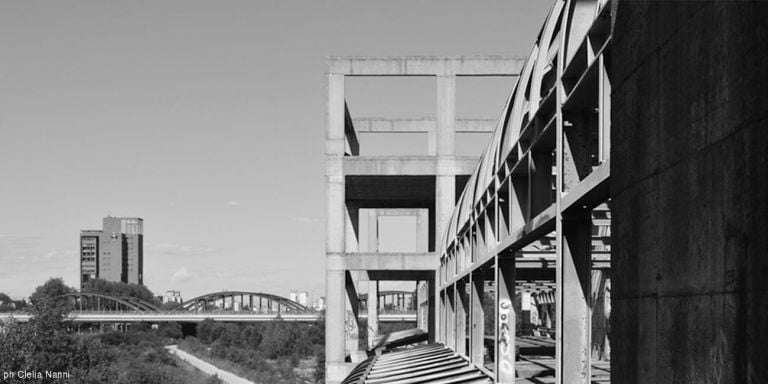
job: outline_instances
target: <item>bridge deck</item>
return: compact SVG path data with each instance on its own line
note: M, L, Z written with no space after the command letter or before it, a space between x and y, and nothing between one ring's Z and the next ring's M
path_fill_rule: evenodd
M207 319L224 322L265 322L272 321L278 318L277 314L241 313L163 313L141 312L71 312L67 320L74 322L87 323L121 323L144 322L201 322ZM296 322L315 322L321 320L323 315L319 313L283 313L278 315L283 321ZM379 316L379 322L416 322L416 314L384 314ZM23 322L29 321L30 315L19 313L0 313L0 321L6 321L13 317L16 321Z

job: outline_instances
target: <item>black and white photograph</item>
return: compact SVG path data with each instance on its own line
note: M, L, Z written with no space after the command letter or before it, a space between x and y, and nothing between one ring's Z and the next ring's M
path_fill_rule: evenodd
M732 384L768 384L768 0L679 0L0 0L0 384Z

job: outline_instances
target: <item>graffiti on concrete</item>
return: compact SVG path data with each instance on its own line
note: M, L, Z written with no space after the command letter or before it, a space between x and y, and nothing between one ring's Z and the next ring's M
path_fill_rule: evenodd
M512 343L514 335L510 326L510 312L512 312L512 304L509 299L506 298L499 301L499 317L498 322L499 330L498 347L500 360L499 361L499 369L503 375L510 374L514 375L514 349Z

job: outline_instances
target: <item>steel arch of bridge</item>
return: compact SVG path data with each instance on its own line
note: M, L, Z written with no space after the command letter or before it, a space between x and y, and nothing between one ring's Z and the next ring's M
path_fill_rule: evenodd
M308 312L310 309L298 303L283 297L271 294L259 292L239 291L223 291L202 295L186 301L170 312L192 311L198 309L201 303L205 304L220 299L224 299L222 306L227 298L230 298L234 304L234 298L240 296L242 305L244 297L248 297L251 302L253 297L264 299L277 304L277 311L280 312L281 307L294 312Z
M140 312L160 312L161 310L153 304L141 299L130 297L120 297L97 293L81 292L73 292L46 299L44 301L54 300L64 298L71 298L75 299L75 304L73 309L82 311L84 302L94 299L98 310L103 310L102 305L103 303L108 311L110 304L114 304L117 310L117 305ZM89 303L93 304L93 300Z

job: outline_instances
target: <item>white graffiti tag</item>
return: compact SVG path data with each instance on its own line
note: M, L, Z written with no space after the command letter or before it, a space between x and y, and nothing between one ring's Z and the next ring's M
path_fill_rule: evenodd
M501 299L499 305L499 334L498 347L500 358L499 364L501 372L505 374L510 374L514 375L514 368L513 364L514 358L514 354L511 337L515 337L511 335L510 324L510 313L512 310L512 305L509 299Z

